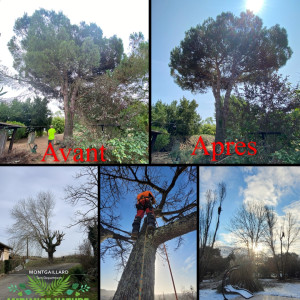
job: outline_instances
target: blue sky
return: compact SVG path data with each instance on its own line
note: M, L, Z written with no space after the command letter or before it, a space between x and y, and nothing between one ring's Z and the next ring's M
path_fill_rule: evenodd
M178 250L174 251L176 244L175 240L166 242L166 245L171 266L177 290L180 293L183 289L186 290L192 285L196 289L196 262L197 240L197 233L195 231L183 236L185 242ZM119 223L122 229L130 232L132 228L132 223L136 213L135 203L136 203L136 193L124 193L116 207L116 213L120 215ZM166 256L156 254L155 273L155 294L169 293L173 293L173 288L167 263L164 258ZM116 290L118 282L122 274L122 271L116 267L116 261L107 255L104 262L101 260L100 276L101 280L101 289L112 290ZM159 168L164 168L164 169L161 175L161 181L166 179L170 180L171 176L170 169L169 167L156 167ZM161 199L159 193L150 189L153 192L158 204ZM194 183L194 193L191 199L196 200L196 187ZM188 180L187 176L180 178L181 183L185 182ZM157 219L159 226L163 225L160 218ZM177 182L174 191L176 191L179 187L179 182Z
M219 245L234 246L231 232L227 230L229 222L233 215L242 203L255 202L265 205L273 206L279 219L281 219L286 212L292 212L297 219L300 227L300 167L200 167L200 205L204 203L206 189L216 189L219 182L224 181L227 187L227 195L223 204L223 210L221 216L221 221L217 239ZM300 255L300 243L293 250Z
M210 17L214 18L224 11L230 11L237 15L246 10L246 0L188 0L183 2L180 0L152 0L152 42L151 46L152 56L152 88L151 86L153 104L159 100L168 103L174 100L178 100L184 96L190 100L195 99L199 105L198 112L203 120L208 117L214 117L214 98L210 90L205 94L198 94L194 95L187 91L183 91L180 87L175 84L173 79L170 75L170 69L168 66L170 59L170 53L172 49L180 44L180 41L184 39L185 33L190 28L203 23L203 21ZM300 47L299 30L300 26L299 9L299 0L293 0L285 1L279 0L263 0L263 5L261 10L256 13L263 21L264 26L268 28L276 24L287 29L289 44L293 51L292 58L278 71L286 76L290 74L290 83L297 84L300 80L300 73L298 68L300 63Z

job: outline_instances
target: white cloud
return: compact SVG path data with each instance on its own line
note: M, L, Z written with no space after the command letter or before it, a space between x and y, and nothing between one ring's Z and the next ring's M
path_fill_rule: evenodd
M193 255L187 257L184 262L184 267L182 269L183 272L188 273L191 269L195 267L196 262L196 258L194 253Z
M254 201L264 205L268 205L276 207L280 201L281 197L285 195L291 191L291 188L295 186L300 183L300 167L256 167L257 174L251 174L246 172L245 181L247 185L246 188L240 190L240 192L244 198L244 203L250 202Z
M229 246L233 247L236 244L237 240L234 234L235 233L230 232L228 233L222 233L218 234L222 237L222 240L219 240L217 243L217 245L222 246Z
M217 186L220 182L225 181L228 177L230 173L230 168L226 167L200 167L200 173L199 171L200 177L200 202L205 200L205 194L208 189L216 190L218 186Z

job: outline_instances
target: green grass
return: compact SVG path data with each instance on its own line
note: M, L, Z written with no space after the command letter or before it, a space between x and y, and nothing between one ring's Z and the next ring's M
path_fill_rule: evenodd
M30 258L30 260L26 265L27 268L42 267L50 265L48 258ZM53 264L74 263L79 263L79 256L75 255L72 255L68 256L63 257L65 258L60 257L58 258L54 258L52 265Z

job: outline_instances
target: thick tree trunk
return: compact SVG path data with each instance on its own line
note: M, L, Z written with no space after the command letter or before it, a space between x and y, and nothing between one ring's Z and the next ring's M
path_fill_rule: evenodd
M51 263L53 262L53 255L55 251L56 250L48 250L48 258Z
M65 122L64 135L64 140L68 138L74 137L73 136L74 121L75 113L75 105L77 97L78 89L78 85L76 82L73 87L68 83L68 78L66 75L65 82L62 88L64 101Z
M139 293L141 274L143 270L141 297L142 300L154 300L154 287L155 265L155 261L156 251L159 245L167 241L197 229L197 212L193 212L169 224L156 229L153 234L148 232L145 238L146 228L144 224L136 242L133 247L128 261L122 275L115 294L113 300L139 300ZM143 261L143 252L144 254L144 266L142 269Z
M65 109L65 120L64 137L64 141L67 138L69 138L73 136L73 116L72 116L70 111Z
M153 235L147 234L145 239L146 229L144 225L135 244L131 253L128 261L123 273L116 292L114 296L113 300L139 300L140 283L142 288L141 291L141 299L147 300L147 299L151 300L154 299L154 285L155 263L155 259L157 247L153 246L152 239ZM143 253L144 255L144 266L143 263Z
M216 131L215 142L220 142L224 143L225 142L225 138L223 126L224 125L223 118L223 109L221 101L220 95L216 97L215 98L215 102L216 120Z

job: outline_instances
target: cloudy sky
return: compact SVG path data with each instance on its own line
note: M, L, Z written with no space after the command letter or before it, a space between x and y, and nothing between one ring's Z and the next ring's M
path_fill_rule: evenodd
M184 235L184 243L178 250L174 251L177 245L176 240L172 240L165 243L167 249L177 291L179 293L183 290L188 290L191 285L196 289L196 277L197 263L196 259L197 243L197 231L192 232ZM135 206L137 194L124 193L118 204L115 208L116 214L120 215L118 222L123 230L131 232L132 228L132 223L136 214L136 210ZM167 263L165 259L165 254L161 255L157 254L155 264L155 294L170 293L174 293L173 287ZM116 290L118 283L122 274L122 270L117 267L116 260L107 255L106 255L104 263L101 259L101 265L100 269L101 273L101 289L112 290ZM168 167L156 167L164 169L161 174L162 182L167 178L171 179L172 173ZM179 182L177 181L173 191L176 192L180 185L180 181L184 182L188 181L188 176L182 176ZM158 203L162 200L158 192L152 191ZM196 187L194 187L194 192L191 196L191 199L196 199ZM159 217L157 220L159 225L160 226L164 225Z
M293 51L292 58L278 71L286 76L289 75L289 79L292 84L297 84L300 80L299 66L300 62L300 48L299 29L300 25L299 10L299 0L291 0L287 1L277 0L193 0L184 1L184 6L182 0L152 0L152 23L151 27L152 31L152 95L152 99L153 103L161 100L167 104L174 100L178 100L184 96L190 100L195 99L199 105L198 112L203 120L208 117L214 117L214 98L210 89L204 94L193 94L186 90L182 90L174 81L170 74L170 68L168 65L170 61L170 53L173 48L179 45L185 36L185 32L210 17L214 18L223 12L233 12L236 16L247 9L252 9L263 21L264 26L268 28L277 24L283 27L287 30L289 44Z
M43 8L49 10L62 11L70 20L74 24L79 24L82 20L87 23L94 22L103 30L103 35L109 37L116 35L123 40L124 50L127 54L129 50L129 35L134 32L142 32L148 41L148 32L149 24L148 11L148 0L132 0L128 1L118 0L113 0L109 1L103 0L68 1L54 0L50 1L40 0L28 0L24 1L12 0L0 0L0 10L1 14L0 23L0 63L12 69L13 60L7 47L7 44L13 35L13 27L16 19L22 17L25 12L31 16L36 9ZM10 92L4 97L13 97L16 93ZM51 109L55 111L57 108L52 102Z
M66 228L71 224L76 210L86 210L86 207L82 207L78 205L74 207L64 201L66 195L64 190L67 185L77 185L82 181L78 179L74 180L74 175L82 168L78 167L41 167L37 166L33 167L17 167L13 166L7 167L0 166L0 242L9 245L9 235L6 229L14 223L14 220L9 213L19 200L34 197L41 191L50 191L54 196L56 203L53 213L55 214L52 219L53 229L62 231L66 234L62 243L54 254L57 257L71 254L78 253L78 247L87 236L78 225L71 228ZM43 256L46 256L47 252L43 251Z
M221 216L221 222L217 238L219 245L234 246L234 240L232 235L227 229L231 218L238 208L244 203L258 202L259 204L273 206L280 221L286 213L291 211L296 218L300 227L300 167L284 167L200 167L200 205L205 201L205 192L209 189L216 189L218 183L224 181L227 187L227 195L223 203L223 210ZM300 255L300 243L292 250Z

